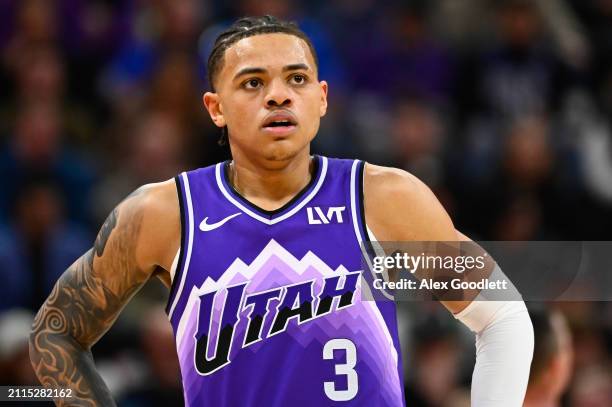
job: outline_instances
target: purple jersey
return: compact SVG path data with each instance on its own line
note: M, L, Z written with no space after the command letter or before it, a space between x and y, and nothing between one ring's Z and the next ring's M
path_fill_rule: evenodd
M181 211L182 232L181 247L167 310L175 335L186 406L404 406L400 350L394 302L390 301L362 301L361 295L367 288L360 277L363 271L361 243L368 240L363 211L363 162L314 156L315 170L311 181L294 199L278 210L266 211L249 202L236 192L228 181L228 162L181 174L176 179Z

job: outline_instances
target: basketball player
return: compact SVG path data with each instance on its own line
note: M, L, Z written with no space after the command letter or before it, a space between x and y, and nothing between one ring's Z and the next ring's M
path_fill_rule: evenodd
M454 241L460 239L444 209L425 185L406 172L367 164L358 160L342 160L310 155L309 146L327 109L328 83L318 80L316 55L310 40L294 25L269 17L241 19L218 37L207 64L211 89L202 99L214 123L227 132L233 160L179 175L173 180L141 187L121 202L104 223L93 246L62 275L36 317L30 343L32 364L43 385L74 388L80 405L105 406L115 403L94 365L91 347L110 327L123 307L147 280L156 275L171 288L167 310L175 335L187 406L399 406L404 404L402 371L394 302L361 301L361 243L375 238L388 241ZM523 302L456 301L443 303L455 316L478 334L476 363L472 386L472 401L475 406L519 406L524 398L532 352L532 326Z

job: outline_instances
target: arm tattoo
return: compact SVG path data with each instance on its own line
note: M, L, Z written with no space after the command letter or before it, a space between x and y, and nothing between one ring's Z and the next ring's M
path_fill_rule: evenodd
M106 244L110 235L112 231L115 227L117 222L117 209L114 209L107 218L102 226L94 244L95 251L97 256L100 257L103 255Z
M95 241L94 246L95 252L98 257L100 257L103 255L106 244L111 233L117 224L118 209L116 207L109 215L102 226ZM142 194L143 190L138 188L125 198L123 202L124 202L131 198Z
M131 297L144 283L149 275L138 268L135 259L136 244L142 221L142 214L125 212L116 208L109 216L99 232L94 247L73 264L60 278L35 318L30 341L30 355L33 367L41 383L46 386L71 387L76 395L73 399L56 400L57 405L100 406L114 405L108 389L96 370L90 348L110 327L123 307ZM122 215L129 219L118 226L118 219Z

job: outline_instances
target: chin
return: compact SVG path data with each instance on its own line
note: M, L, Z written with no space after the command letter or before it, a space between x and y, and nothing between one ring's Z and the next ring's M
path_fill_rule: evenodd
M275 141L275 142L267 148L264 154L265 159L269 161L286 161L290 160L294 158L303 150L304 146L296 146L294 142L291 142L288 140Z
M265 154L264 158L268 161L275 161L282 162L290 160L294 158L297 154L296 152L290 151L286 151L274 150L276 151L271 151Z

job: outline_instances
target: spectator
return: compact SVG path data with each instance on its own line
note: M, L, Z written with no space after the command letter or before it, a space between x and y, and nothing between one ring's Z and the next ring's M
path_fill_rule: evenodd
M573 356L571 336L565 317L559 311L552 311L531 309L530 314L534 330L534 353L527 392L525 398L524 407L549 407L560 406L561 398L567 389L571 376L573 361Z
M21 106L18 113L12 136L6 144L0 151L0 176L3 180L3 187L0 191L0 219L6 219L11 199L15 197L20 186L31 174L45 174L55 181L60 192L66 199L65 204L70 218L77 221L84 222L88 221L88 212L90 208L89 194L94 180L94 172L91 165L77 153L65 147L64 142L62 120L57 106L37 103Z
M28 179L21 184L16 194L11 220L4 229L4 238L12 252L3 254L8 260L7 265L12 267L2 270L8 276L7 280L18 282L14 286L3 284L1 289L3 303L8 297L15 301L4 306L26 306L33 310L39 308L43 298L50 292L55 282L66 268L83 252L87 249L92 237L84 227L65 218L65 209L62 197L53 180L43 175Z

